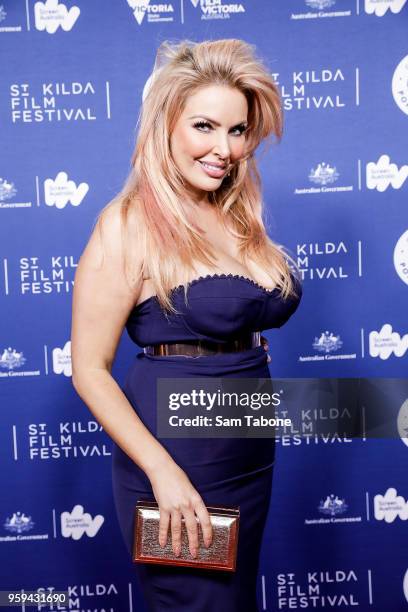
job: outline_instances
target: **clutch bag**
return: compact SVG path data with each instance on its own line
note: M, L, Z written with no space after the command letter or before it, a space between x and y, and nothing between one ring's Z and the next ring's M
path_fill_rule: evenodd
M234 572L236 568L236 562L240 513L239 508L222 506L207 506L212 527L212 541L207 549L204 544L201 527L197 517L198 527L198 546L196 559L192 557L188 545L188 536L182 516L181 541L181 548L180 555L176 556L172 550L170 526L165 547L161 547L158 540L160 511L157 502L153 500L139 500L136 505L134 519L133 562L152 563L176 566L185 566Z

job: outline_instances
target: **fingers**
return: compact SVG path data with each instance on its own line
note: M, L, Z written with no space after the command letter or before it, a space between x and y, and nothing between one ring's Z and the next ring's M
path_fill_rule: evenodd
M170 513L167 511L160 509L159 530L159 543L161 547L165 546L167 542L168 529L170 520Z
M191 504L181 505L181 511L175 510L171 513L171 522L172 546L174 553L178 556L181 551L182 529L183 529L182 518L183 517L185 526L187 533L190 553L195 558L197 555L199 545L198 540L198 527L196 518Z
M206 507L201 497L195 504L195 511L197 515L202 529L204 545L209 548L212 540L212 525L210 520L210 516Z
M196 518L193 510L188 509L184 511L184 520L187 532L189 544L189 549L192 556L196 558L199 545L198 542L198 527Z
M181 551L181 512L177 510L173 510L171 513L171 527L172 543L172 547L174 554L178 556Z
M159 542L160 546L164 547L167 541L168 531L170 521L172 549L175 555L179 556L181 552L182 542L182 532L185 527L187 533L190 553L194 559L197 557L199 546L199 523L201 526L204 544L207 548L211 545L212 539L212 527L208 511L203 501L200 496L196 496L191 501L184 504L180 504L178 508L174 508L170 511L160 510L159 531Z

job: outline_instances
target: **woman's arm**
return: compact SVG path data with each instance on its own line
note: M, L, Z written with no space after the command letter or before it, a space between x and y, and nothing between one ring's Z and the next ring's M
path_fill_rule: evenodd
M98 228L94 229L87 245L80 258L75 276L72 311L71 346L72 370L72 383L77 392L106 432L114 441L146 474L150 481L160 508L160 544L165 545L170 517L174 551L180 550L181 515L185 517L192 555L198 547L196 513L203 529L204 542L208 544L211 539L211 526L208 513L203 501L185 474L173 460L166 450L144 425L111 374L112 366L122 332L128 316L140 294L142 283L141 275L134 280L134 287L128 287L123 268L123 251L121 235L120 208L114 204L103 212L103 237L104 257L102 263L102 245Z
M121 447L126 454L146 472L153 470L161 463L169 459L167 452L147 429L131 407L119 386L110 374L117 348L124 326L135 301L140 292L142 279L136 279L133 291L127 284L121 269L122 250L120 236L120 223L119 208L110 208L104 216L104 241L105 257L102 265L102 246L99 231L95 228L79 261L75 277L73 296L71 340L72 375L73 386L110 437Z

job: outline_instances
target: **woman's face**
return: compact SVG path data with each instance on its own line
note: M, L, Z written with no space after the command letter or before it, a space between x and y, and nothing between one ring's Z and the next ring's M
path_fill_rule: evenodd
M170 146L174 161L187 183L187 187L197 201L206 199L206 194L219 188L224 178L235 162L245 155L245 130L247 126L247 118L248 108L245 96L237 89L219 85L212 85L199 90L188 98L184 109L175 126L170 138Z

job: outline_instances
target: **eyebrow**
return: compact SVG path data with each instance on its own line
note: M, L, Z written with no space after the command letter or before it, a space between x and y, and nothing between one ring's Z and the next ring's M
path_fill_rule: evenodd
M205 119L217 126L220 126L221 124L214 120L204 115L196 115L188 117L188 119L201 118ZM239 125L246 125L248 121L244 120L234 125L233 127L235 127Z

